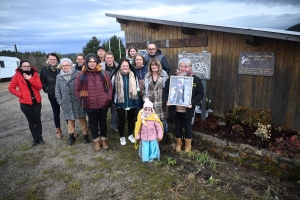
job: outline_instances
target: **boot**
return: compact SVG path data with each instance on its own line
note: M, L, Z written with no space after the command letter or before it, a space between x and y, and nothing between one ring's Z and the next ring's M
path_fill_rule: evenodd
M186 137L185 142L185 152L190 152L191 150L191 139L187 139Z
M62 134L60 126L59 128L56 128L56 130L57 136L56 134L57 139L61 139L62 138Z
M105 137L101 137L103 149L107 150L108 149L108 145L107 138Z
M73 145L75 143L76 139L74 136L74 133L70 134L69 133L70 137L69 140L68 145Z
M39 137L38 142L38 143L42 145L46 142L44 142L42 137Z
M96 141L98 142L94 142L94 147L95 151L99 151L100 149L100 141Z
M176 138L176 148L175 146L176 152L180 152L182 147L182 139L180 138Z
M31 146L35 146L38 142L38 139L33 139L32 144L31 142Z
M87 143L89 143L88 136L88 134L85 134L83 138L83 142L86 144Z

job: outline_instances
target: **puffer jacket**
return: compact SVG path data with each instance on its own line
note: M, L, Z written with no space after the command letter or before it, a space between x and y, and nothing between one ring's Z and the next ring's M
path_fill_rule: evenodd
M87 72L86 71L88 89L87 106L84 108L90 110L96 109L99 109L106 106L109 106L111 102L112 98L112 85L111 81L107 72L102 69L103 71L106 75L108 79L109 88L108 92L106 92L101 78L99 73ZM81 80L80 80L82 72L80 72L77 76L76 78L75 89L74 91L77 99L81 102L80 92L82 88L81 87Z
M201 101L204 95L203 89L203 85L201 79L197 76L193 75L193 85L191 101L192 107L190 108L186 107L185 119L186 118L192 118L194 115L195 105ZM170 81L170 77L166 82L166 84L163 91L163 98L166 103L168 101L169 89ZM168 106L169 116L174 118L176 114L176 106L174 105L170 105L172 106Z
M69 120L73 120L85 117L85 113L81 107L81 105L79 101L76 97L74 91L75 85L75 81L77 76L80 72L74 69L74 71L71 75L69 81L65 80L61 74L58 74L58 75L56 79L55 93L56 99L58 103L61 107L63 112L63 115L64 119Z
M41 70L40 76L43 88L43 91L48 94L48 99L51 100L56 100L55 96L55 92L56 78L57 74L59 74L60 70L58 69L57 68L55 72L52 72L49 68L49 66L44 66Z
M149 141L153 140L160 139L163 137L163 127L161 122L155 112L153 113L143 121L145 121L143 124L141 117L143 110L140 110L139 114L138 115L138 119L136 123L135 134L135 139L138 140ZM147 126L144 124L145 122L147 125Z
M31 94L27 84L23 76L19 70L18 71L19 67L15 70L16 72L11 81L8 87L9 92L14 95L18 97L19 97L19 102L23 104L33 105ZM40 103L42 99L39 91L42 89L42 84L39 76L36 69L37 68L31 67L33 69L34 73L31 79L29 79L30 84L34 94L35 100L36 98L37 103Z

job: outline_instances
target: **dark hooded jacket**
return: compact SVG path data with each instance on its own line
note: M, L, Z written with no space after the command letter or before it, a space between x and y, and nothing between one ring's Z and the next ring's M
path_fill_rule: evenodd
M158 48L154 55L150 55L148 52L145 56L145 63L148 67L149 62L151 58L155 58L159 60L161 63L163 69L169 74L170 70L170 68L166 58L161 52Z

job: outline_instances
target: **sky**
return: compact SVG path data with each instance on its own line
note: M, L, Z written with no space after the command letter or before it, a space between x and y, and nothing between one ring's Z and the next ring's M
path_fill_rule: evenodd
M112 1L96 0L54 0L50 1L40 0L0 0L0 51L5 50L14 51L14 45L15 43L19 52L41 51L46 53L55 52L64 54L69 53L78 53L82 52L82 47L95 35L101 42L106 42L111 36L115 35L121 38L125 43L124 34L121 30L120 25L115 18L105 16L105 13L125 15L167 20L175 21L224 26L256 28L270 28L283 30L300 23L300 0L188 0L149 0L145 1L137 0L116 0Z

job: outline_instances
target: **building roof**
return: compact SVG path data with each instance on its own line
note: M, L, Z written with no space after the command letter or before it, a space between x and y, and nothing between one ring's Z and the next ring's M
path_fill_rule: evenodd
M148 18L133 16L122 15L107 13L105 13L105 16L112 17L116 18L118 21L118 19L130 21L136 21L141 22L158 24L190 28L208 30L224 32L240 34L247 35L263 37L287 40L300 42L300 32L289 31L276 29L264 28L258 28L236 27L222 26L214 25L202 24L186 22L175 21L156 19L152 18Z

